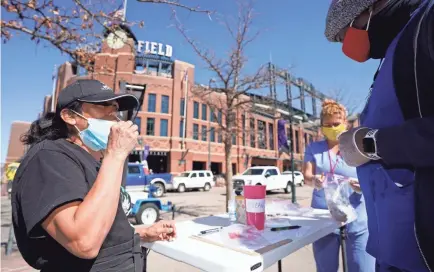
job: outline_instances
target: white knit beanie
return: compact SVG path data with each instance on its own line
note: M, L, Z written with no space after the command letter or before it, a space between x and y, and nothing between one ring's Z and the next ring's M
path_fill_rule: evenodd
M337 42L336 36L342 29L348 25L364 11L374 4L377 0L333 0L329 8L326 20L326 24L325 35L328 40L332 42Z

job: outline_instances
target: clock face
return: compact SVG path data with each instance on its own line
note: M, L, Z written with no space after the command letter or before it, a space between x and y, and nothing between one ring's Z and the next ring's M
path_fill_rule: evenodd
M127 36L125 32L120 30L118 30L113 33L110 33L107 38L107 43L110 48L114 49L118 49L122 48L127 40Z

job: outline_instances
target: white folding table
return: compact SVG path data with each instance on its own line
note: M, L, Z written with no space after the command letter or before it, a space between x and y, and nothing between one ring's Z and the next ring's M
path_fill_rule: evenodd
M212 216L197 218L191 221L185 221L176 224L178 237L175 241L167 242L142 243L142 246L154 251L167 257L190 265L203 271L216 272L253 272L262 271L267 268L278 262L287 256L305 246L331 233L341 226L339 223L332 219L328 210L320 210L316 209L308 215L298 216L289 216L292 224L301 226L300 230L305 229L303 232L288 232L288 238L293 241L273 249L261 255L251 255L190 238L191 235L196 235L201 231L216 227L224 227L229 225L229 220L227 215Z

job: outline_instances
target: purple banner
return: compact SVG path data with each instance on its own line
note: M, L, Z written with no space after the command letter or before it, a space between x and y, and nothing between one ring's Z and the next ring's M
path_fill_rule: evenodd
M149 154L150 148L150 146L149 145L145 145L144 148L143 156L143 160L146 160Z
M278 123L278 148L279 150L284 149L289 149L288 143L287 142L288 138L287 138L285 126L286 122L285 120L279 120Z

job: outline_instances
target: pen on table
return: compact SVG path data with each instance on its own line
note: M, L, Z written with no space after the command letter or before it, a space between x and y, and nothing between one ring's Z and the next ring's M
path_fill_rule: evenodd
M218 227L220 228L215 228L202 231L200 231L199 235L203 235L212 233L220 231L223 227Z
M279 227L275 227L271 228L271 231L275 231L288 230L297 229L301 227L302 226L295 225L293 226L289 226Z

